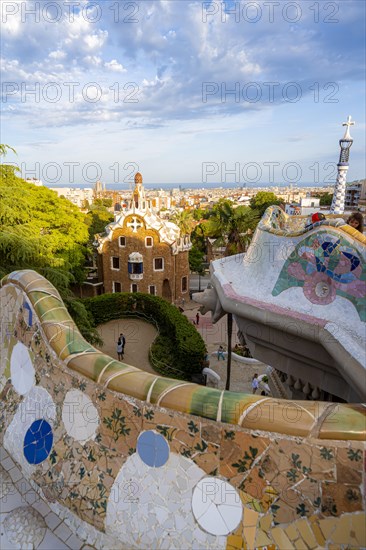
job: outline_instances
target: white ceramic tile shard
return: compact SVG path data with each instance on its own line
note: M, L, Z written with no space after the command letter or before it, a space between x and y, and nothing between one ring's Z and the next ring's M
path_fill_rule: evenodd
M115 480L108 502L105 526L107 534L121 541L122 545L133 548L180 548L184 547L208 549L226 549L226 536L213 536L202 530L197 524L192 512L191 502L193 489L199 479L203 478L206 474L192 460L176 454L171 453L168 460L163 466L156 468L147 466L136 453L125 462ZM222 517L218 513L218 521L222 522ZM195 472L193 476L189 477L189 472ZM208 505L213 505L211 500Z
M10 284L0 289L0 297L2 324L0 348L0 392L4 387L6 382L10 377L10 361L13 349L18 342L14 335L14 327L22 305L24 300L24 294L21 290Z
M50 394L43 388L39 386L34 386L27 394L19 405L15 414L4 435L4 447L12 457L19 465L25 477L29 477L35 469L34 465L28 463L24 455L23 449L24 445L24 439L27 431L34 421L42 418L48 422L53 427L56 416L56 407Z
M12 479L7 471L0 465L0 500L7 496L12 491L13 483ZM0 506L2 509L1 505Z
M27 394L35 384L35 371L30 353L27 347L23 343L19 342L14 346L11 356L10 363L11 381L16 391L21 395Z
M236 529L242 518L243 510L243 506L239 495L233 486L221 479L213 477L205 477L198 482L194 490L192 500L192 510L195 518L202 529L214 535L227 535Z
M84 443L88 440L95 437L99 422L99 415L97 410L88 396L79 390L73 389L66 394L62 410L62 419L66 430L69 436L82 443Z
M7 538L11 543L22 549L27 549L38 548L44 537L47 528L43 518L35 509L29 506L22 506L8 513L4 522L4 527Z
M198 490L194 490L192 498L192 508L197 521L199 521L202 516L207 512L209 508L213 503L211 499L209 498L203 498L203 495L201 490L197 489Z

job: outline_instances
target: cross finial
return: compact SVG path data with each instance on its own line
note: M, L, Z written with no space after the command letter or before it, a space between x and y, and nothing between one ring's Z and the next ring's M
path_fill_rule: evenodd
M352 139L351 135L350 134L350 126L355 125L355 121L351 121L351 115L349 115L346 122L341 125L346 126L346 130L343 139Z

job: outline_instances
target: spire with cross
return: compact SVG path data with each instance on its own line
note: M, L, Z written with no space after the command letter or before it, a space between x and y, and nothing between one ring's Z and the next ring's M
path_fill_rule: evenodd
M340 147L340 154L339 161L337 165L338 172L337 173L337 178L334 191L332 203L330 210L330 214L343 214L345 204L346 182L347 173L349 166L348 162L349 160L350 149L353 143L353 139L350 134L350 126L354 126L355 122L351 120L351 116L348 116L347 121L341 125L346 126L346 130L343 138L339 141Z
M344 134L343 140L353 140L350 134L350 126L351 126L355 125L355 121L351 121L351 115L349 115L347 119L347 122L345 122L341 125L346 126L345 136Z
M350 134L350 126L352 126L356 123L353 121L351 121L351 116L349 115L346 122L341 125L346 126L345 136L339 141L340 147L340 151L339 164L344 166L348 164L350 149L353 143L353 139Z

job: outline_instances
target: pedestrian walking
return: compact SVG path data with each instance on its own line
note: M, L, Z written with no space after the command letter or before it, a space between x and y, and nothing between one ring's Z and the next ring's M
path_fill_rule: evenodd
M120 361L123 359L123 347L122 340L120 337L117 342L116 350L117 352L119 362Z
M222 345L220 345L217 351L217 358L218 360L222 359L225 360L224 351L224 349Z
M255 394L257 392L259 384L258 378L258 374L256 373L255 373L252 379L252 384L251 382L252 388L252 393Z
M198 326L199 324L200 316L198 311L196 314L196 325Z
M121 333L120 336L120 338L122 346L122 360L124 357L124 352L126 341L125 337L123 333Z

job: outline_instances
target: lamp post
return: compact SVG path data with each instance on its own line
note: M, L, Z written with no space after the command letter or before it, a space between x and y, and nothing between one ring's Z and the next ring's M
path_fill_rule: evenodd
M225 390L230 391L231 374L231 370L232 348L232 330L233 322L232 313L227 313L227 337L228 341L227 360L227 372L226 383Z

